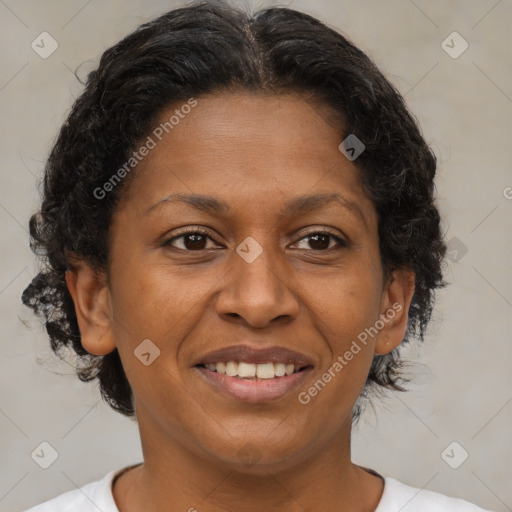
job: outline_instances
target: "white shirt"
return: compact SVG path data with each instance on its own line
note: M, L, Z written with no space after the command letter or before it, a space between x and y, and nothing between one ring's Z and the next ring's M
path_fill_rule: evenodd
M409 486L393 478L384 478L384 489L381 499L375 512L491 512L461 499L452 498L442 494ZM112 483L115 477L132 466L109 472L103 479L87 484L79 489L74 489L29 509L24 512L99 512L119 512L112 493Z

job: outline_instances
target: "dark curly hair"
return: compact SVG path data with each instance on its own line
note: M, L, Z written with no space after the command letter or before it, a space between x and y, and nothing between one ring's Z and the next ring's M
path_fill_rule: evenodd
M23 292L22 301L44 320L53 351L61 356L65 347L78 357L77 376L84 382L98 378L102 396L114 410L128 416L134 416L133 395L117 350L103 356L92 355L83 349L73 301L65 280L65 272L73 267L70 255L78 256L97 270L108 271L108 233L112 214L135 172L131 173L100 201L95 194L129 158L138 145L151 131L162 110L172 104L215 92L248 91L269 94L296 92L314 96L332 109L344 128L339 141L353 133L365 144L365 150L356 161L366 193L376 206L382 266L386 276L394 269L405 268L415 272L415 290L409 312L407 329L402 344L415 337L422 341L433 310L435 289L445 286L441 268L446 249L440 230L440 217L434 202L436 159L399 93L381 73L369 57L339 33L309 15L286 8L269 8L250 13L221 1L204 1L175 9L143 25L103 53L98 67L88 75L85 89L75 102L54 144L45 166L41 209L30 218L30 247L42 262L42 268ZM391 354L375 356L361 397L368 397L368 390L403 389L403 363L396 348ZM360 415L359 400L354 411L354 418Z

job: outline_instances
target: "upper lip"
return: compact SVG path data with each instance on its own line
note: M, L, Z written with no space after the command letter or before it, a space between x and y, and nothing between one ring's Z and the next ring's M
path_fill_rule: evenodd
M294 364L295 367L303 367L312 365L311 359L305 355L283 347L274 346L262 348L255 348L248 345L236 345L212 351L198 358L194 365L233 361L244 362L255 364L261 364L269 362L288 364Z

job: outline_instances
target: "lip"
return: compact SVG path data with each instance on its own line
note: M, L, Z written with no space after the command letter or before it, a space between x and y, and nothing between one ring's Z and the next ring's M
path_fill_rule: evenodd
M216 389L238 400L250 403L254 403L278 400L288 394L300 387L313 369L311 366L290 375L270 379L254 380L246 380L211 371L204 367L200 366L194 366L205 380Z
M296 367L314 366L312 360L307 356L298 352L282 347L274 346L262 348L258 348L242 344L218 349L198 357L193 366L223 362L233 361L238 362L245 362L255 364L261 364L269 362L275 363L292 364Z

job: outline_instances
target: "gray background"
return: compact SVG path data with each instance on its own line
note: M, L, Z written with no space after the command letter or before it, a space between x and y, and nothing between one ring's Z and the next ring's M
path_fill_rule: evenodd
M512 70L512 4L510 0L433 1L409 0L295 0L289 5L314 15L343 32L371 56L402 93L439 158L438 195L450 252L445 277L452 284L438 295L438 302L425 345L409 351L416 380L411 393L396 395L375 404L376 415L369 408L354 434L354 461L410 484L461 497L496 511L512 511L511 462L512 387L510 383L512 308L512 188L511 157ZM43 329L20 302L20 295L38 268L28 246L28 218L38 205L37 182L50 147L71 104L82 88L72 73L82 63L78 73L83 77L97 62L103 51L143 22L180 4L170 1L47 1L0 0L0 132L0 231L1 235L0 296L1 343L0 448L0 511L17 511L104 476L108 471L142 460L136 424L111 410L100 399L96 384L82 384L75 378L71 367L52 356ZM58 451L58 459L45 471L35 463L30 454L44 440ZM60 46L48 59L42 59L31 47L31 43L42 31L48 31ZM440 44L455 30L470 44L463 54L453 59ZM450 468L441 454L455 466L465 449L470 457L457 469ZM454 441L460 444L453 450L443 451ZM252 4L256 6L276 5L270 1Z

